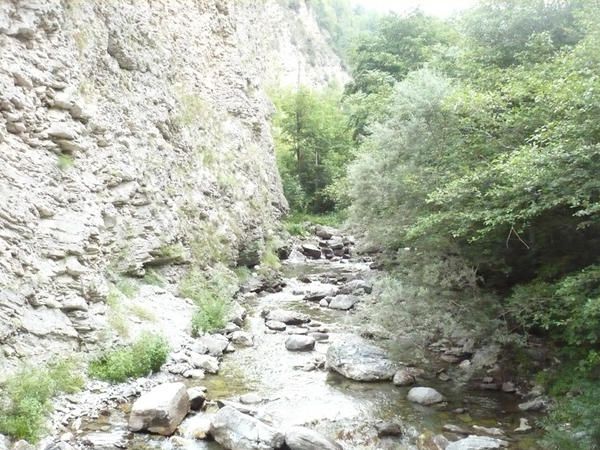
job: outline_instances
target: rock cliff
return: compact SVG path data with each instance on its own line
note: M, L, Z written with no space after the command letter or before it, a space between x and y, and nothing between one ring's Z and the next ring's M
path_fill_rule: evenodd
M175 280L190 262L200 266L236 262L240 251L262 242L286 208L275 164L270 126L273 108L265 93L271 85L301 83L315 85L346 81L346 76L311 12L303 2L292 2L228 0L11 0L0 3L0 341L2 345L0 368L8 368L21 358L49 358L53 353L77 351L115 338L110 325L110 288L124 277L143 277L149 269L159 267ZM156 292L148 285L141 292L154 299L159 322L151 327L171 328L178 310L189 310L189 304L167 291Z

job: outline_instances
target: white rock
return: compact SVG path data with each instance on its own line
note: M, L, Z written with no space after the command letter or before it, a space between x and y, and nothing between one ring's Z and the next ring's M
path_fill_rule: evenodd
M411 389L410 390L407 397L409 401L417 403L424 405L429 405L442 402L444 401L444 397L436 390L432 388L426 387L416 387Z
M249 347L253 346L254 342L253 341L253 336L249 333L242 331L235 331L232 335L232 342L237 345Z
M190 410L190 401L186 387L183 383L167 383L158 386L145 393L137 400L133 404L129 420L129 428L133 431L137 431L146 430L152 433L167 435L173 434L177 427Z
M60 122L58 123L53 123L47 130L48 135L52 138L57 139L74 140L77 138L78 134L74 127L70 125L65 123Z
M340 450L343 448L340 445L323 436L317 432L304 427L290 427L285 434L285 442L290 450Z
M304 335L290 335L285 342L285 346L287 350L294 351L309 351L314 349L316 340L313 337Z
M477 436L471 435L466 438L450 443L446 448L446 450L488 450L499 449L504 447L508 447L508 442L496 438Z
M189 358L190 363L197 369L202 369L207 372L213 374L217 373L219 370L219 362L217 358L213 356L207 355L201 355L197 353L191 352Z
M212 418L210 433L218 443L227 449L232 450L267 450L278 449L284 445L284 435L275 429L250 416L244 414L229 406L225 406L218 411Z
M386 352L379 348L358 337L354 336L339 342L334 343L328 348L327 355L327 365L329 369L339 373L347 378L353 379L359 381L367 381L390 380L392 379L396 371L395 365L387 358Z

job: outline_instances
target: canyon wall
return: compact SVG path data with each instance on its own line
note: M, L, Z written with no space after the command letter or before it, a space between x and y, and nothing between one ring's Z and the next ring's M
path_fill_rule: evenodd
M122 279L132 279L141 286L150 268L160 271L173 285L190 264L203 268L222 263L233 266L246 249L260 246L287 208L276 167L270 124L273 108L265 92L282 85L343 83L348 78L309 9L301 2L210 0L183 1L157 0L6 0L0 4L0 343L0 368L10 368L20 360L48 359L57 353L71 353L121 338L110 327L110 292ZM167 289L162 294L166 300L157 307L161 319L188 305Z

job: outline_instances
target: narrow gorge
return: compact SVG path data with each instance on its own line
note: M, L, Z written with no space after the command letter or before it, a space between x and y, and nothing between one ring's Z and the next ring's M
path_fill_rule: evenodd
M595 450L600 448L598 369L600 267L596 264L600 241L597 171L600 159L598 60L600 11L594 1L472 0L461 6L416 0L381 2L390 13L361 0L0 0L0 450L253 450L471 450L504 449Z

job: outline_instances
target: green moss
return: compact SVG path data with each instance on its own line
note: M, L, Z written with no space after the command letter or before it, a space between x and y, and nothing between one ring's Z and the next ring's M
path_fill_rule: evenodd
M57 166L61 171L65 171L72 167L74 163L74 160L72 156L67 154L59 154L58 157L57 162Z

